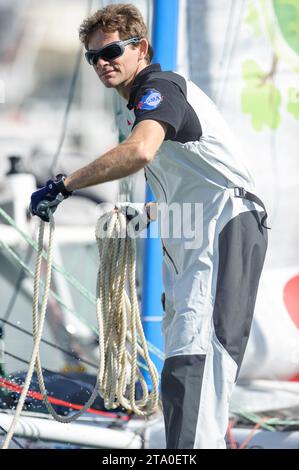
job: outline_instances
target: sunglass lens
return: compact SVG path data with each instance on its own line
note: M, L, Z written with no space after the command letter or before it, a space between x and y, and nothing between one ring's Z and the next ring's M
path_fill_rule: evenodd
M94 65L95 55L95 53L91 52L86 52L85 55L87 61L90 65Z
M87 51L85 54L87 60L90 65L96 65L99 59L102 58L105 60L112 60L122 55L123 51L123 49L120 45L116 44L112 44L102 49L98 52L91 51Z
M110 60L114 59L118 57L122 54L123 51L119 44L114 44L108 46L101 51L101 56L103 59Z

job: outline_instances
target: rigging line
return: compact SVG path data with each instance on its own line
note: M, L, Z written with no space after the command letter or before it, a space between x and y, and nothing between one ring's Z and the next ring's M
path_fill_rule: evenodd
M223 71L227 55L228 47L230 40L230 34L232 30L232 25L233 21L234 11L236 3L235 0L231 0L230 4L230 8L226 28L222 53L220 62L220 66ZM218 88L216 102L218 102L218 97L220 96L220 92L222 87L222 81L220 78L219 82L219 86Z
M93 408L87 408L86 412L95 414L113 419L129 422L130 418L129 416L122 416L115 413L111 413L108 411L100 410ZM70 408L74 410L79 410L83 408L83 405L66 401L52 396L48 397L50 403L56 405L65 407ZM4 380L0 376L0 387L2 387L13 392L20 394L22 393L23 387L10 381ZM28 398L32 398L39 401L43 401L44 399L43 395L39 392L32 390L28 390L26 395Z
M5 313L3 318L0 319L4 324L9 318L13 310L14 306L19 294L22 284L23 280L25 279L26 275L25 268L21 267L17 280L10 299ZM27 251L24 262L27 266L29 264L33 252L33 248L29 245L28 246Z
M81 358L66 350L60 346L50 342L42 338L41 342L60 351L74 359L76 359L80 362L90 366L93 368L97 369L97 365L87 360ZM6 324L13 328L14 328L27 335L31 337L33 336L31 332L26 330L21 327L1 318L0 317L0 321L2 321Z
M27 273L32 277L34 277L34 273L32 271L28 266L24 264L23 260L17 255L15 251L10 248L6 243L0 240L0 249L4 248L11 257L13 261L17 264L22 266ZM77 314L61 300L60 296L57 294L51 289L50 290L51 294L56 301L64 308L69 311L87 325L87 320L84 319ZM96 333L97 333L97 330L93 327L91 327L92 331ZM41 280L41 285L43 285L43 283Z
M231 46L227 61L226 69L224 73L224 78L222 82L222 87L218 96L217 104L220 108L224 94L224 93L228 79L230 75L231 69L231 64L233 57L234 57L236 48L238 44L238 40L242 23L244 16L245 9L247 2L247 0L243 0L240 8L239 15L235 29L235 34L232 40Z
M17 439L14 438L16 437L12 437L12 441L16 443L17 444L19 448L24 449L25 449L25 447L21 445L20 441L19 443ZM5 436L7 433L6 429L4 429L0 424L0 428L4 433Z
M277 219L279 215L279 209L281 198L281 189L279 173L279 161L277 151L277 134L275 131L274 127L271 128L269 137L270 139L269 145L270 149L270 164L272 169L273 179L274 185L273 183L272 210L272 223L274 224ZM269 97L271 105L272 115L272 125L274 124L275 116L275 111L274 104L276 87L277 67L279 59L278 58L274 47L272 45L273 53L273 59L269 78L272 82L274 87L270 89L270 95ZM276 35L279 27L277 23L277 18L274 14L273 40L275 46L277 39Z
M276 426L286 426L290 427L291 426L296 426L296 428L299 424L299 420L286 418L287 419L283 419L272 417L273 418L269 418L268 422L273 425Z
M266 416L262 416L260 421L257 423L255 425L249 433L248 435L239 446L238 449L246 449L248 445L252 440L254 437L256 433L261 427L263 423L268 421L270 417Z
M277 153L277 135L274 129L270 129L269 140L270 164L273 176L272 195L272 218L273 224L279 215L279 206L281 199L281 190L279 170L279 161ZM269 18L263 5L256 3L259 6L258 11L260 25L262 20L263 27L261 29L263 38L272 51L273 55L273 63L271 68L273 71L272 75L269 74L269 78L272 79L273 85L276 85L275 79L277 73L277 69L275 65L273 66L276 57L277 59L277 54L275 46L276 42L276 35L279 28L275 14L274 18L272 35L273 34L272 42L268 24ZM270 95L270 99L273 104L275 89L271 89Z
M238 406L237 408L235 404L231 403L230 406L230 410L233 415L243 418L249 421L250 422L257 424L256 423L260 422L261 418L261 416L260 415L253 412L247 411L242 411ZM261 427L266 429L267 430L272 432L275 431L275 428L267 423L265 423L261 424Z
M152 27L153 9L153 4L152 0L147 0L147 4L146 13L147 17L146 18L146 25L147 27L151 45L152 45Z
M95 334L99 334L96 328L92 326L88 325L88 321L76 313L66 305L54 291L51 288L50 291L51 295L55 298L58 303L82 321L85 325L90 327ZM0 250L2 245L6 250L12 257L14 261L24 267L25 270L34 278L34 273L28 268L18 256L11 248L6 245L6 243L0 240ZM164 359L163 353L157 348L149 342L147 341L148 346L150 351L162 360ZM138 362L139 366L147 370L147 367L141 363ZM54 262L53 264L55 269ZM43 285L42 280L41 283ZM1 214L1 207L0 212Z
M227 429L227 439L229 447L229 449L237 449L238 446L237 445L236 441L232 432L235 424L235 420L233 419L229 419L229 421Z
M88 364L92 367L94 367L98 368L98 367L86 360L84 360L80 358L76 358L78 361L83 362ZM148 371L146 364L144 364L140 361L138 359L137 363L140 367L146 371ZM45 339L40 340L46 344L53 345L46 341ZM21 327L11 324L13 327L21 330ZM60 347L55 345L55 348L63 350ZM28 333L32 336L33 335L25 330L24 329L24 333ZM97 333L97 330L94 328L91 329ZM53 294L55 299L55 297L54 292L52 292L52 296ZM26 362L26 364L29 364L29 362ZM59 298L58 301L60 304ZM72 313L75 315L73 311ZM155 354L154 350L153 353L154 354ZM71 356L71 353L67 353L70 354ZM43 369L47 370L46 368Z
M55 374L65 378L69 380L76 380L64 373L58 372L56 370L56 372L43 366L42 369L46 372L51 374ZM21 358L18 356L14 354L7 351L4 351L4 354L18 361L27 365L30 364L28 363L30 362L25 359ZM9 374L10 376L13 374Z
M273 201L273 212L272 219L274 223L277 218L279 211L279 206L281 198L281 188L279 175L279 171L278 167L279 163L277 152L277 141L276 139L277 135L274 129L270 129L270 141L271 163L273 174L274 184ZM274 87L277 73L277 68L278 58L276 55L275 50L273 50L274 55L273 62L273 71L272 80ZM273 36L274 44L276 43L277 37L276 37L278 26L277 22L277 18L274 14L275 21L273 31ZM272 104L272 115L274 120L274 99L275 89L271 88L270 97Z
M270 129L269 139L270 155L270 164L272 171L274 185L273 183L272 212L272 224L274 224L278 216L279 212L279 207L281 199L281 188L279 174L279 161L277 153L277 141L276 139L277 135L274 129ZM271 88L270 93L270 101L272 105L272 116L274 120L274 99L275 89ZM273 74L272 81L275 87L275 77Z
M58 272L75 288L86 298L94 305L96 303L96 299L94 295L87 289L82 285L68 272L64 269L53 262L53 269ZM36 252L37 250L37 242L28 235L18 227L14 220L0 207L0 216L10 224L21 236L25 241L33 247ZM4 241L0 239L0 244L2 243L3 247L8 251L12 251ZM47 252L44 249L42 257L47 261ZM28 270L29 273L29 267Z
M55 177L55 170L57 166L66 134L69 118L70 113L73 102L77 81L79 74L83 48L83 44L80 44L77 53L69 90L68 95L61 131L57 149L53 157L52 162L49 168L49 172L52 177ZM91 12L93 4L93 0L88 0L87 7L86 16L89 16Z
M94 295L87 289L82 286L73 276L54 262L53 263L53 269L60 273L71 285L94 305L96 304L96 299ZM29 236L18 227L13 219L0 207L0 216L5 220L12 226L13 226L26 242L30 244L37 251L37 243ZM21 259L5 242L0 240L0 249L2 247L8 252L15 262L22 266L24 266L27 272L33 277L34 273L25 265ZM53 296L59 303L61 305L72 313L76 316L88 326L85 319L79 315L74 312L67 306L64 303L56 293L51 290L51 293ZM164 360L164 353L152 344L151 342L147 341L148 346L150 351L158 357L159 359ZM44 250L43 254L43 258L47 260L47 254ZM92 331L97 334L97 330L93 327L91 327Z

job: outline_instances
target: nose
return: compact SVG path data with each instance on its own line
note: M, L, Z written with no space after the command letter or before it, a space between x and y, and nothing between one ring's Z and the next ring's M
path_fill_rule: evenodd
M105 66L106 65L110 63L109 61L102 58L99 58L97 61L96 65L95 65L97 69L102 70Z

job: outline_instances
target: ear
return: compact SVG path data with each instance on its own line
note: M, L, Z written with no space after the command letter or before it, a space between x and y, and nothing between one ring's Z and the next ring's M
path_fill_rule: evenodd
M148 42L146 38L142 38L140 41L139 46L139 60L143 60L146 56L148 51Z

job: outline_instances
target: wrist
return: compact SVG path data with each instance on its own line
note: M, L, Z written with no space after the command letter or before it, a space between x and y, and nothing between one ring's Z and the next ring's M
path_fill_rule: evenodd
M65 187L67 191L71 192L74 190L71 187L70 179L67 175L63 182Z
M62 174L58 174L55 178L55 184L58 191L60 193L66 198L72 195L72 192L67 185L66 181L67 179L66 175Z

